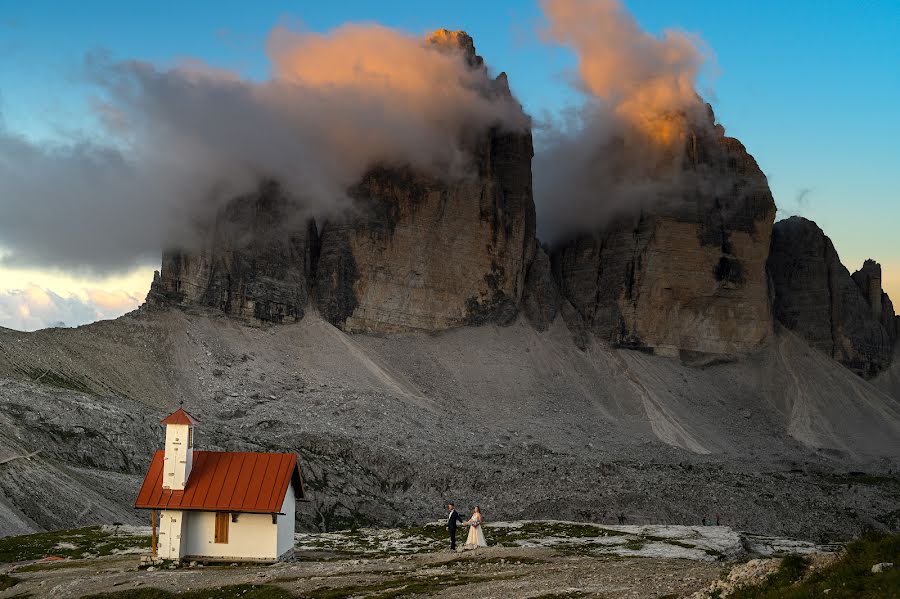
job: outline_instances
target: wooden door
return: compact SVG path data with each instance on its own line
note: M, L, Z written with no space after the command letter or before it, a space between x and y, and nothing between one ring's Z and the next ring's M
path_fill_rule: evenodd
M228 530L230 518L230 514L226 512L217 512L215 518L215 526L214 543L228 543Z

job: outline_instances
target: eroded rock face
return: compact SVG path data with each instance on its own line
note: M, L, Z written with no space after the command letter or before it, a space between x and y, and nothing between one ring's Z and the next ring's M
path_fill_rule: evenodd
M296 209L275 184L263 184L257 194L236 198L221 211L209 234L205 247L197 251L173 250L164 253L161 271L155 274L146 302L148 306L174 305L183 307L200 306L219 310L228 315L253 323L277 323L294 322L302 319L309 301L309 278L317 246L317 235L314 223L298 219Z
M891 359L893 340L896 336L895 318L890 300L881 290L881 269L877 263L868 260L861 270L851 275L841 263L831 241L815 223L800 217L792 217L775 224L768 266L774 289L773 301L775 317L786 327L798 333L812 345L861 375L871 377L886 367Z
M555 250L552 262L563 292L593 333L616 346L654 349L657 353L676 354L683 351L724 354L753 351L773 332L765 266L775 211L775 205L764 174L739 141L725 136L722 128L714 125L711 110L709 123L698 127L688 136L684 163L685 181L675 197L659 203L633 217L622 217L592 235L583 235Z
M900 332L898 325L898 318L895 314L892 302L888 294L883 291L882 284L882 270L881 265L873 260L869 259L864 262L862 268L851 275L872 309L872 316L883 326L891 340L895 345Z
M200 251L168 251L147 299L147 305L206 306L252 323L297 321L312 300L326 320L347 331L434 331L489 322L507 324L516 319L525 284L525 275L535 249L535 216L531 178L532 138L529 130L515 131L492 129L463 131L461 143L471 158L470 172L442 178L406 167L375 166L348 192L355 204L345 219L323 223L319 237L315 226L295 222L299 210L273 186L255 195L236 199L222 212ZM516 109L505 75L490 79L469 35L440 29L425 42L463 53L470 68L484 72L485 95L504 98ZM523 127L528 120L521 112Z
M557 285L553 277L551 262L547 253L542 247L537 247L531 264L528 270L525 282L525 289L522 302L523 313L529 322L539 331L546 331L555 319L560 309L562 299Z
M346 331L379 331L437 330L489 322L505 324L515 319L524 287L526 270L534 251L535 220L531 176L532 141L530 132L489 131L471 133L467 143L474 167L469 176L446 181L408 168L373 168L351 192L356 204L354 216L346 222L329 222L322 227L320 259L316 271L316 300L322 316ZM471 68L483 68L470 37L460 32L440 31L428 39L433 44L457 46L465 51ZM498 77L490 93L510 94L504 74Z

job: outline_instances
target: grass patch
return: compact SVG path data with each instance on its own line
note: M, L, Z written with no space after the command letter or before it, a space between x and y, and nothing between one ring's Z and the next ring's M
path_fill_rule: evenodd
M334 536L318 538L310 536L299 539L298 544L300 551L318 551L330 553L336 556L342 555L374 558L400 554L415 554L445 549L449 546L449 534L443 524L429 524L422 526L398 529L399 537L394 537L400 544L387 543L382 531L375 529L351 529L337 532ZM592 539L614 536L624 536L626 533L589 524L571 523L528 522L516 527L494 526L487 524L484 530L489 546L518 547L528 541L549 538L578 541L580 545ZM458 527L457 532L457 544L461 544L466 535L465 527Z
M874 599L900 596L900 569L894 569L878 574L871 574L871 568L875 563L900 561L900 534L869 533L862 538L847 545L845 553L838 561L800 580L807 566L807 559L797 556L790 556L784 559L778 571L760 585L741 589L729 596L733 599L810 599L820 597L844 599Z
M58 570L80 568L89 568L93 565L89 561L79 560L66 560L41 563L35 563L17 567L16 566L15 571L24 573L31 572L54 571Z
M589 524L567 523L528 522L517 528L494 528L488 525L484 528L489 544L513 547L518 546L519 542L531 539L551 537L574 539L581 539L614 536L624 536L626 533Z
M18 578L4 574L0 574L0 591L3 591L13 587L21 581Z
M316 538L310 534L300 539L297 544L299 551L320 551L350 557L362 557L371 558L402 554L412 554L433 551L449 547L449 534L443 526L428 525L424 526L398 529L399 536L389 538L384 536L386 529L352 529L337 531L327 536ZM457 528L456 541L461 544L467 532ZM392 541L400 541L400 546L395 545Z
M135 548L149 549L150 537L116 534L105 532L98 526L77 529L47 532L21 536L0 538L0 563L4 563L40 559L49 555L72 558L109 555L119 551Z
M418 536L432 541L444 543L449 545L449 533L443 525L424 525L426 526L413 527L402 529L404 533L410 536ZM463 527L457 527L457 539L459 537Z
M204 589L179 593L175 593L155 588L130 589L119 591L85 596L85 599L292 599L296 596L284 589L274 585L258 585L242 584L216 588Z

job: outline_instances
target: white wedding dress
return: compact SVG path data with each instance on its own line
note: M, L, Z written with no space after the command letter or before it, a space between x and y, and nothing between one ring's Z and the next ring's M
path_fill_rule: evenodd
M482 529L483 518L478 514L474 514L465 524L470 527L464 547L468 548L483 547L487 547L487 545Z

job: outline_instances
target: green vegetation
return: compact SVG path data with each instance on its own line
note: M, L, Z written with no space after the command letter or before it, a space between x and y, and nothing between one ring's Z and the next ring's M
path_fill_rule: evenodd
M449 535L443 527L435 526L418 527L402 529L403 547L385 545L384 531L377 529L360 529L354 528L338 531L339 536L328 536L302 539L299 543L301 554L309 550L331 554L330 556L348 557L357 556L369 558L388 557L393 555L429 552L445 548L449 545ZM465 531L457 530L457 541L461 543ZM317 556L313 559L322 559L322 556Z
M874 564L885 562L900 563L900 534L869 533L861 539L848 544L844 555L836 562L801 579L808 566L808 560L798 556L789 556L784 559L778 571L760 585L741 589L728 597L735 599L809 599L821 597L844 599L874 599L900 596L900 569L895 569L876 574L871 573L871 569Z
M18 578L4 574L0 574L0 591L3 591L12 587L19 583L21 581Z
M591 524L563 523L528 522L517 528L493 528L488 525L485 530L489 543L493 545L508 546L518 546L519 541L535 538L552 537L567 539L586 539L611 536L623 536L627 533L614 530L607 529Z
M542 522L526 522L516 526L485 526L485 534L490 547L519 547L528 543L542 545L560 552L572 554L593 554L599 551L604 553L616 547L638 550L650 542L661 542L705 552L719 558L719 552L700 548L677 539L647 536L639 538L624 532L586 523ZM306 535L298 541L298 550L305 559L321 560L355 556L370 558L387 557L400 554L415 554L446 549L449 543L448 534L443 524L434 523L422 526L399 529L389 538L385 537L383 530L364 528L352 528L328 535ZM461 544L467 532L461 528L457 530L457 543ZM618 537L618 542L611 544L607 541L608 537Z
M66 569L83 568L90 568L92 564L88 561L84 560L77 560L75 561L67 560L60 561L40 562L17 567L14 571L25 573L30 572L53 571Z
M270 585L258 585L242 584L216 588L204 589L179 593L174 593L155 588L132 589L86 596L85 599L292 599L296 596L281 587Z
M641 539L632 539L627 542L624 546L625 549L635 551L641 550L645 546L646 542Z
M49 555L73 558L113 554L117 551L135 548L149 549L150 543L149 537L120 534L105 532L98 526L79 529L47 532L21 536L0 538L0 563L40 559Z
M424 525L426 526L413 527L402 529L405 534L421 537L430 541L439 542L442 544L449 544L449 534L443 525ZM462 528L457 528L457 540L461 536Z

